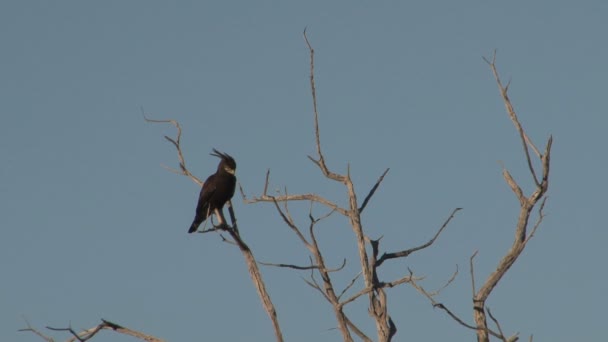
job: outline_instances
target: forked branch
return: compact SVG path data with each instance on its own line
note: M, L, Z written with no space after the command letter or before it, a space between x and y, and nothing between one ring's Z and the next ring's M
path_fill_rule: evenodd
M178 156L180 171L177 170L164 165L164 163L162 166L171 172L186 176L202 187L204 182L199 179L195 176L187 169L184 156L181 147L181 136L182 132L180 124L176 120L170 119L164 120L160 120L150 119L146 117L145 113L142 108L142 114L146 122L153 123L169 123L174 126L177 130L177 135L175 139L174 139L166 135L163 137L172 144L175 148Z
M499 262L496 270L491 273L478 291L474 293L473 304L473 311L476 324L478 342L489 342L487 316L488 312L485 304L492 291L519 257L544 218L543 210L549 183L550 157L552 142L552 137L549 137L544 153L540 153L522 127L508 95L508 86L503 86L496 67L496 53L495 51L492 60L484 59L490 67L496 81L508 115L519 133L528 167L535 184L535 190L527 197L508 171L503 167L503 177L520 202L520 210L518 220L515 229L515 238L510 249ZM541 204L539 210L539 217L531 232L527 230L531 213L540 200ZM539 180L529 152L529 147L533 150L542 167L542 178ZM473 290L474 291L474 276L472 258L471 259L471 271ZM500 332L500 338L507 341L507 338ZM495 319L495 323L500 330L500 324Z

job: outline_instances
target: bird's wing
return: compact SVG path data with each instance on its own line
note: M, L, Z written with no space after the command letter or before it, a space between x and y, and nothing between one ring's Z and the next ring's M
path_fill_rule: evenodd
M199 195L198 205L196 210L197 216L201 216L204 220L208 216L207 209L208 211L209 202L216 190L215 175L211 175L204 183Z

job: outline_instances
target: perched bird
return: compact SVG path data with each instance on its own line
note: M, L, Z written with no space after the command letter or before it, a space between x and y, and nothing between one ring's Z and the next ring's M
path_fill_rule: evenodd
M236 162L231 156L213 149L212 155L221 159L217 169L216 173L209 176L204 183L200 192L195 217L187 233L194 233L203 221L215 213L220 225L226 224L222 211L225 203L233 197L235 191L236 183L235 170L236 172Z

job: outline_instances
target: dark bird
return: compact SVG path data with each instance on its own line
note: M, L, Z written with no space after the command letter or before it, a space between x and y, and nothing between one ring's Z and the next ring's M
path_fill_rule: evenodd
M225 203L233 197L235 191L236 183L235 170L236 172L236 162L231 156L213 149L212 155L221 159L217 169L216 173L209 176L204 183L200 192L194 220L189 228L188 233L194 233L203 221L215 213L219 221L219 224L222 225L226 223L222 212Z

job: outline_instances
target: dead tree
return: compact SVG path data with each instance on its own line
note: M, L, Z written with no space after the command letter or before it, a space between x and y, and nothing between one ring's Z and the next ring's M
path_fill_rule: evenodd
M357 198L355 186L352 180L349 165L343 174L329 169L322 151L314 69L314 51L304 31L304 36L310 59L310 85L313 109L316 157L308 156L324 177L343 185L348 205L344 207L331 200L313 193L291 194L285 191L276 195L269 195L270 171L267 172L262 194L248 199L241 188L241 193L246 203L271 203L284 223L298 238L310 254L310 265L275 263L264 263L267 265L311 272L306 283L321 294L332 307L337 324L344 341L353 341L355 336L364 342L372 341L371 337L346 315L345 306L367 297L368 312L375 325L376 342L390 342L397 332L397 326L390 315L386 290L403 284L409 284L428 299L433 306L441 309L461 325L475 331L479 342L489 342L491 335L505 342L513 342L519 340L517 334L508 337L504 334L500 323L492 314L486 303L492 291L521 254L529 240L533 237L544 216L543 210L549 183L550 154L552 141L550 137L542 154L535 146L522 127L507 94L509 85L503 86L495 64L495 54L491 61L484 59L489 65L495 78L508 114L520 137L526 159L536 189L527 197L508 171L503 167L503 176L520 203L520 213L515 229L515 238L510 249L500 261L495 271L491 273L480 288L476 289L473 262L477 252L471 256L470 263L474 324L470 324L456 315L445 305L435 300L436 295L453 281L458 273L458 268L443 287L433 292L427 291L419 282L423 277L415 276L412 270L396 279L384 280L378 276L379 267L392 260L403 258L432 246L461 208L455 208L443 222L428 242L418 246L397 251L381 252L380 239L367 236L360 217L390 170L385 170L361 202ZM345 267L346 258L338 268L328 267L315 234L315 228L318 223L333 214L340 214L348 221L356 242L360 271L343 289L337 289L332 279L332 273L340 271ZM276 312L267 292L256 261L251 250L241 237L232 205L228 205L232 225L213 226L198 233L219 233L223 241L238 246L244 257L251 277L273 326L277 342L283 339ZM71 328L49 329L69 332L72 337L67 341L88 341L101 330L108 329L147 341L158 342L163 340L124 327L103 319L99 325L78 333ZM187 169L180 145L181 127L176 120L151 120L144 116L147 122L173 124L177 130L177 138L165 137L176 149L179 162L179 170L165 167L171 171L188 177L202 187L202 182ZM297 201L310 201L310 210L306 230L290 215L289 204ZM313 203L326 207L328 212L318 217L313 215ZM32 332L48 342L55 341L27 324L27 328L21 330ZM530 215L538 206L538 217L534 225L529 229ZM540 160L541 170L539 178L530 151ZM360 277L364 281L356 292L355 285ZM494 330L488 326L488 315L495 325Z

